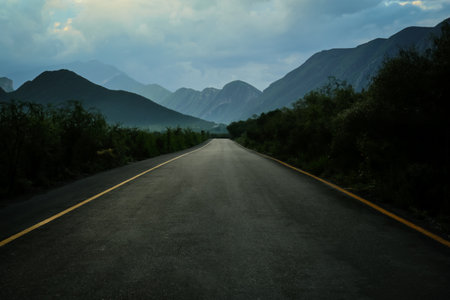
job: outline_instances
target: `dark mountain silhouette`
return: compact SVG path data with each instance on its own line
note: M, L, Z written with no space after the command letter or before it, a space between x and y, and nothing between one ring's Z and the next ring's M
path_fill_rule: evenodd
M55 67L58 69L65 69L70 70L89 80L90 81L103 86L109 89L116 90L122 90L138 94L155 102L159 103L172 92L159 85L155 84L150 84L146 85L139 82L129 76L124 72L115 67L95 60L84 62L79 62L79 61ZM53 70L57 70L54 67Z
M242 81L234 81L225 85L221 90L213 88L207 88L200 92L192 89L184 88L179 89L164 100L161 104L169 108L204 119L222 123L229 123L238 120L241 114L243 108L256 99L261 95L261 91L257 89L249 84Z
M148 99L136 94L124 91L113 91L93 83L71 71L65 70L47 71L41 74L32 81L25 82L18 90L7 94L7 98L17 99L25 101L30 101L43 104L55 104L71 100L76 100L81 101L86 108L95 108L105 115L109 123L119 123L125 126L135 126L158 130L176 126L187 127L197 130L214 130L218 126L212 122L209 122L173 111L153 102Z
M158 84L151 84L145 85L133 79L126 74L122 73L105 82L103 86L109 89L118 90L122 90L132 92L140 95L152 100L153 101L160 104L163 100L173 93Z
M63 69L70 70L94 83L101 85L109 89L129 91L140 95L159 103L166 97L172 93L160 85L154 84L145 85L133 79L125 73L113 66L101 62L97 60L92 60L85 62L77 61L69 63L19 71L10 75L19 86L25 82L34 78L44 71L53 71Z
M3 91L8 92L14 91L13 90L13 81L10 79L6 77L1 77L0 80L0 87Z
M359 91L367 87L371 79L377 72L385 58L398 54L399 50L413 47L421 53L432 45L432 37L440 34L441 24L450 21L450 18L434 27L409 27L393 35L387 39L379 38L353 48L343 49L332 49L319 52L310 57L306 62L280 79L274 82L264 90L260 98L245 108L241 118L245 119L256 113L264 112L290 105L308 92L325 85L331 76L346 81Z
M30 69L26 69L20 70L10 74L5 74L10 78L12 78L15 84L19 87L24 83L31 80L36 77L40 74L45 71L54 71L64 69L70 70L85 78L94 83L101 85L113 78L123 73L123 72L114 67L115 66L108 65L96 60L93 60L85 62L77 61L69 63L56 65L37 67Z
M3 90L4 89L0 87L0 101L2 101L7 100L8 94L8 93Z

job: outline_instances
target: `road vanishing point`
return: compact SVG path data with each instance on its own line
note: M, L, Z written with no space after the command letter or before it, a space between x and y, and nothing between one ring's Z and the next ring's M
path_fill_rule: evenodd
M157 157L98 174L72 183L19 203L11 204L0 209L0 242L28 228L33 229L0 246L0 299L159 299L163 298L180 299L450 299L450 248L402 224L364 204L314 179L246 149L228 139L214 139L196 148ZM47 223L34 226L49 218ZM91 200L71 209L87 199Z

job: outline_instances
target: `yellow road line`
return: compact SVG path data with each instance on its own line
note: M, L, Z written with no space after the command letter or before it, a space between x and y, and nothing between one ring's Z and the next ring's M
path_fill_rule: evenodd
M209 145L211 141L205 145L199 148L173 158L147 170L120 183L102 192L83 201L44 220L28 228L1 241L0 242L0 247L1 247L30 232L58 218L86 204L116 189L121 186L142 176L160 167L176 160L180 158L198 151Z
M257 153L261 156L270 159L279 163L287 167L317 180L343 193L367 205L381 213L407 226L412 229L417 231L438 242L450 248L450 241L447 240L417 225L371 202L344 189L334 184L312 174L288 164L282 161L277 159L255 151Z

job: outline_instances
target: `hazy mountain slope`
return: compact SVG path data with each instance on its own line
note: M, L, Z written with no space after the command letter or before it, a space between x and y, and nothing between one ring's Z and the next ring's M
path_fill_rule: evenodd
M2 88L5 92L9 92L13 91L13 81L10 79L5 77L1 77L0 80L0 88Z
M137 91L137 93L156 102L160 104L163 100L172 94L172 92L162 86L158 84L146 84L142 89Z
M213 100L220 90L213 88L207 88L200 92L200 91L195 90L187 88L180 88L171 95L164 100L161 104L167 107L183 113L195 116L199 116L204 109L210 105Z
M137 81L122 73L107 81L102 85L108 89L119 90L123 90L135 93L145 97L157 103L160 103L166 98L173 93L158 84L151 84L145 85Z
M115 67L101 62L97 60L90 60L92 61L82 62L78 61L66 64L55 66L47 70L55 70L66 69L72 71L81 76L96 84L103 85L110 80L124 73Z
M204 119L220 123L228 123L232 121L238 120L244 107L259 97L262 92L249 84L242 81L233 81L224 86L221 90L213 88L207 88L200 92L192 89L182 88L178 90L164 100L161 104L167 107L183 113L192 115Z
M5 74L12 78L13 78L15 83L19 86L28 81L36 77L44 71L53 71L63 69L70 70L87 79L92 82L114 90L123 90L135 93L150 99L158 103L162 101L166 97L172 93L160 85L154 84L145 85L133 79L123 72L115 67L95 60L84 62L77 61L69 63L19 71L11 74Z
M112 91L93 83L71 71L65 70L48 71L41 74L32 81L26 82L17 90L8 94L9 98L31 101L44 104L51 103L58 103L70 100L79 100L88 108L92 107L98 109L106 116L108 121L114 123L118 122L126 126L138 126L145 127L157 130L162 129L168 126L173 127L177 126L208 130L214 127L214 123L202 120L173 111L155 103L139 95L124 91Z
M263 93L249 84L242 81L234 81L225 85L214 98L209 106L205 107L199 116L204 119L211 120L222 123L229 123L238 120L243 107L251 103Z
M433 28L423 27L410 27L403 30L386 39L379 38L353 48L343 49L333 49L319 52L310 57L306 62L296 69L290 72L279 80L271 84L263 93L256 103L256 106L247 106L244 111L241 117L245 119L253 114L267 111L289 105L300 98L308 92L322 86L327 83L330 76L336 77L341 80L345 80L352 85L357 90L361 90L368 86L371 78L375 75L385 58L397 54L399 50L414 47L419 51L423 51L432 45L432 41L431 37L440 34L440 24Z

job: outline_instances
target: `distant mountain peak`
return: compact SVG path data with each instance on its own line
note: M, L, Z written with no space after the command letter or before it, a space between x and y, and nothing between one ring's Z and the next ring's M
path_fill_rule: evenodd
M70 70L66 69L58 69L60 70L49 71L45 71L43 72L34 79L33 81L38 79L39 80L43 78L50 78L59 77L59 78L62 76L69 78L82 77Z
M96 85L83 77L72 71L65 69L59 69L61 70L49 71L45 71L39 75L31 81L32 83L37 84L42 84L46 82L56 84L60 84L64 82L70 82L74 87L76 83L86 83L90 85ZM23 85L29 85L30 81L29 81Z
M238 84L249 85L251 85L241 80L234 80L230 82L225 85L225 86L228 85L233 85Z
M213 87L208 87L206 88L205 88L201 91L204 92L217 92L221 90Z
M235 80L226 84L222 89L223 90L239 88L246 88L251 90L260 92L258 89L248 83L241 80Z
M144 84L132 78L122 71L113 66L96 59L93 59L88 61L82 61L78 60L63 64L33 69L12 74L12 76L19 85L19 86L28 81L41 75L44 70L49 71L69 70L74 72L93 83L114 90L123 90L138 94L151 100L159 103L172 93L172 92L157 84Z
M46 71L42 73L34 79L24 84L17 90L11 93L12 98L44 104L57 104L65 102L69 100L76 100L82 102L86 108L95 108L105 115L108 122L121 124L125 126L136 126L143 127L154 130L162 130L168 127L188 127L198 130L212 130L216 124L209 122L173 111L143 97L134 93L123 91L114 91L93 83L70 70L62 69L54 71Z
M238 120L245 105L257 98L262 92L251 85L241 80L236 80L224 85L223 89L218 89L210 87L204 89L200 91L188 88L181 88L164 100L161 104L172 109L208 120L214 121L220 123L228 123L232 121Z

